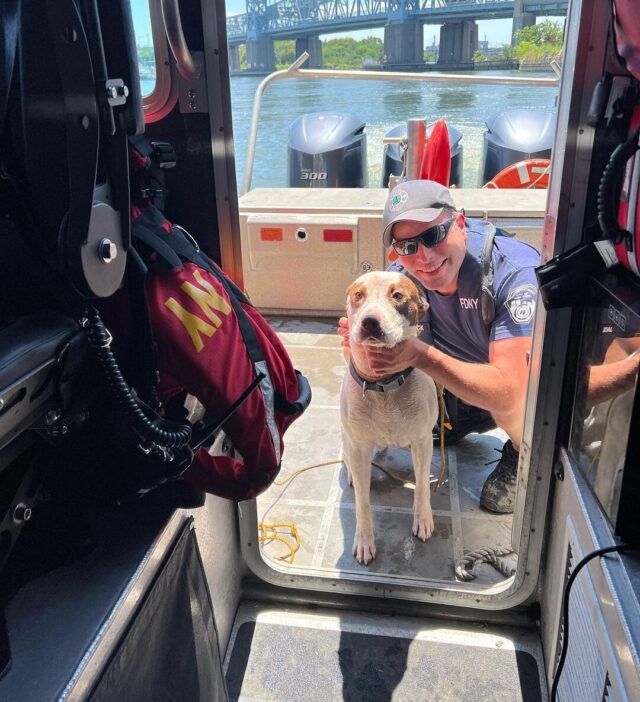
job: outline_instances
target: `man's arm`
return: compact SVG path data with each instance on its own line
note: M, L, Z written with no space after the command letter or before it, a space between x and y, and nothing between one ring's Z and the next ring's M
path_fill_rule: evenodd
M465 402L488 410L494 416L496 423L508 433L515 446L519 447L521 437L528 372L527 356L531 345L531 337L514 337L491 342L489 346L489 363L485 364L467 362L456 359L417 339L410 339L391 349L366 347L367 359L373 371L384 373L395 373L413 365L422 370Z
M587 405L590 407L611 399L634 387L638 374L640 357L637 352L627 357L600 365L593 365L589 370Z

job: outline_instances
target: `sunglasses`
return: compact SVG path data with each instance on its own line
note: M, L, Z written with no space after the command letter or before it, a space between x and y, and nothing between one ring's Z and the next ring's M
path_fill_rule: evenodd
M429 228L415 237L409 239L392 242L392 249L400 256L407 256L416 254L420 243L429 248L433 247L442 242L448 234L451 227L456 220L457 215L455 215L445 222Z

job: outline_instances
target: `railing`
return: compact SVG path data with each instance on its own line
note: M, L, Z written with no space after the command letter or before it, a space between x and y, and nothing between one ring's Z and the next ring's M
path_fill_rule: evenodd
M459 84L533 86L559 88L559 78L550 78L510 76L482 76L467 74L444 74L369 71L313 69L299 69L310 56L305 51L289 68L271 73L259 85L254 98L247 150L245 169L240 195L247 193L251 186L255 150L262 99L267 87L278 80L297 78L317 79L382 80L391 80L395 82L417 82Z

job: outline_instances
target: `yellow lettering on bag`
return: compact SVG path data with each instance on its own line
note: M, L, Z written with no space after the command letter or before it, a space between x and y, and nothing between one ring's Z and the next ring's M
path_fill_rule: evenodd
M224 298L218 294L213 286L203 278L199 270L194 269L193 272L194 277L203 290L186 281L181 285L181 289L194 300L203 311L206 316L217 326L221 325L221 320L212 310L216 310L227 316L231 310L230 306Z
M174 298L170 298L165 301L165 306L176 315L187 331L198 353L205 347L201 335L211 338L222 323L222 319L213 311L215 310L227 316L232 309L225 299L218 294L213 286L201 276L200 272L196 268L193 272L194 278L203 288L199 288L186 280L180 287L200 308L212 324L209 323L188 311Z

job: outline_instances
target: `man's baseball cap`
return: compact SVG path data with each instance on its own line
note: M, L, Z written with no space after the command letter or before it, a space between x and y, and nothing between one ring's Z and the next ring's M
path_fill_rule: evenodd
M392 229L394 224L401 221L415 221L427 223L431 223L446 209L456 210L456 206L450 194L448 188L434 181L425 180L403 181L392 189L385 204L382 221L383 227L383 245L388 248L392 242Z

